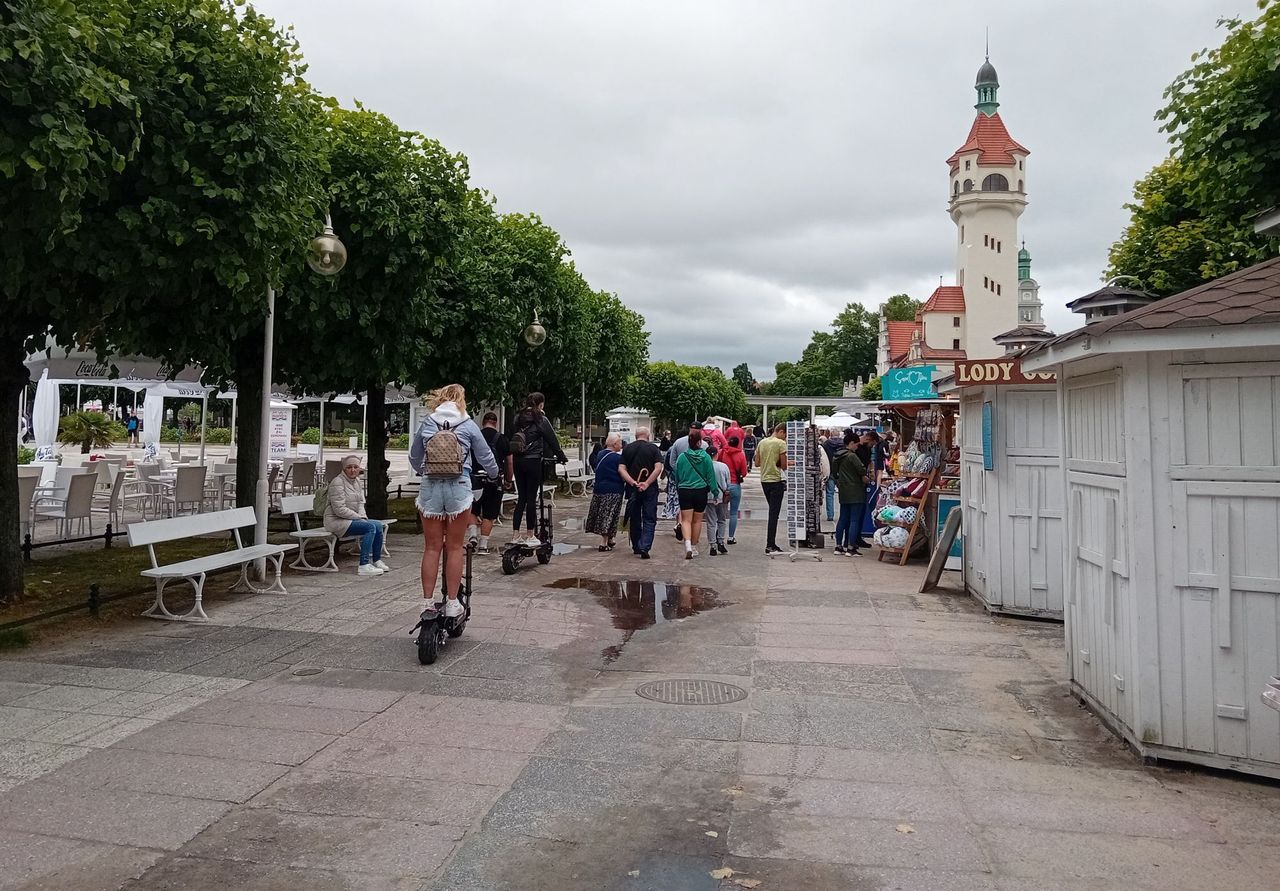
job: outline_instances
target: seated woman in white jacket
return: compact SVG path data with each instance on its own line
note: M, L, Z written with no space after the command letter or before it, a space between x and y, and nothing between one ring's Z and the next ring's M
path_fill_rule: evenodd
M323 521L325 529L340 538L349 535L361 535L360 563L356 574L369 577L378 576L390 568L381 559L385 533L385 524L381 521L368 518L365 508L365 495L359 479L360 459L351 454L342 460L342 473L332 480L328 488L328 498Z
M443 613L450 617L462 616L464 609L457 599L462 578L466 532L470 521L473 498L471 476L472 463L478 464L493 479L499 479L499 471L491 450L480 429L467 414L464 387L451 383L434 391L426 398L430 414L422 420L410 444L409 462L414 471L423 477L416 506L422 519L424 550L421 572L423 596L429 602L425 610L432 610L442 550L444 554L444 573L447 598ZM446 434L433 445L432 441L442 434Z

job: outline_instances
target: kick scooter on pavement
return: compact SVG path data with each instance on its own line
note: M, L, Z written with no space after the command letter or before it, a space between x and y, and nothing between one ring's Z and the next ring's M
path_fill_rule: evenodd
M464 610L461 616L449 617L444 614L442 601L438 606L433 601L424 609L418 623L411 629L410 634L417 632L416 644L419 662L424 665L434 664L440 652L450 639L462 636L471 614L470 602L472 593L472 562L477 543L473 540L468 540L465 546L464 574L459 586L458 599ZM447 597L447 585L442 572L441 589L442 597Z
M511 542L504 549L502 555L502 573L509 575L515 573L523 561L532 556L536 557L538 564L545 565L550 562L553 552L553 523L552 506L545 500L543 483L539 482L537 495L539 516L537 535L539 541L535 544L530 544ZM554 464L554 461L544 460L544 465L548 463Z

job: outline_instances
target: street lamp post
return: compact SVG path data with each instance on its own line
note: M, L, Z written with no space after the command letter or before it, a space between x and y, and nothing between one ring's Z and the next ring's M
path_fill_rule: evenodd
M269 511L269 490L268 485L270 449L271 393L273 370L273 349L275 290L269 283L267 290L267 313L264 328L264 349L257 487L255 493L255 510L256 516L255 545L267 544L267 523ZM306 257L308 266L316 273L327 277L337 274L345 265L347 253L344 245L334 232L330 216L326 214L325 228L321 234L312 239ZM266 560L261 558L256 565L258 576L266 581Z

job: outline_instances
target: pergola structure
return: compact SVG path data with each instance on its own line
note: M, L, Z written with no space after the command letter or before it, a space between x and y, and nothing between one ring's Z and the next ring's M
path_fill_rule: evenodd
M762 427L768 429L768 412L770 407L801 407L809 409L811 417L817 415L819 406L832 407L837 411L843 411L855 416L862 416L880 412L880 402L843 397L782 396L768 395L747 395L746 400L747 404L762 407Z

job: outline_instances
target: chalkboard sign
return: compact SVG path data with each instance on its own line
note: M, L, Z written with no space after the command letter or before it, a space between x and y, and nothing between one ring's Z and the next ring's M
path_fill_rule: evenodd
M984 471L994 471L993 432L993 405L991 401L985 401L982 408L981 429Z

